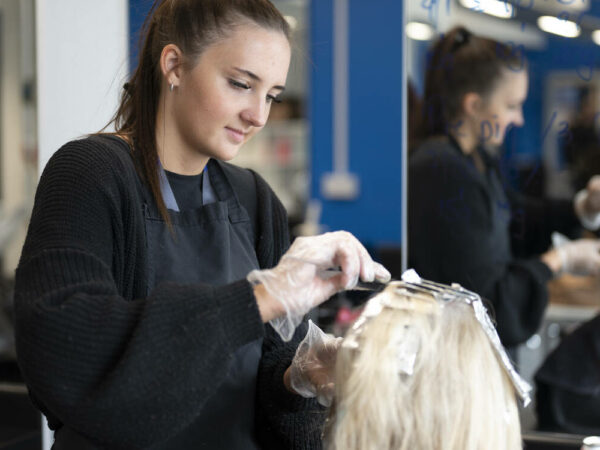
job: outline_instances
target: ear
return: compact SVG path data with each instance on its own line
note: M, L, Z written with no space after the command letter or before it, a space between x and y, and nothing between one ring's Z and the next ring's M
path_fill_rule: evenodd
M183 60L183 54L179 47L174 44L168 44L162 50L159 63L163 78L168 87L172 83L175 87L179 86Z
M480 95L474 92L469 92L464 95L462 102L462 107L463 111L466 116L476 116L480 111L483 105L483 101Z

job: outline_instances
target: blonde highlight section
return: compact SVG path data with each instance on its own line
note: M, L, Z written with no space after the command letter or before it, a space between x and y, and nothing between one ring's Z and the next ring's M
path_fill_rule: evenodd
M382 312L368 321L356 336L360 343L358 350L343 345L338 352L336 370L336 396L325 428L325 448L329 450L412 450L418 449L471 450L513 450L521 448L520 427L514 390L489 341L475 317L471 305L456 301L442 304L431 298L429 308L384 308ZM401 372L398 350L409 334L411 339L416 337L419 347L412 376ZM354 333L351 329L346 339Z

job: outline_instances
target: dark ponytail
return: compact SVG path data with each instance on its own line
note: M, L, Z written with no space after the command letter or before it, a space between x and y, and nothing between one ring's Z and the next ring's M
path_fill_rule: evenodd
M476 36L462 26L454 28L441 37L434 45L428 56L419 134L421 138L446 134L456 123L462 112L462 100L467 93L474 92L484 97L492 91L505 70L525 70L525 62L522 48L503 44L494 40Z
M142 28L138 66L124 87L119 107L111 123L115 125L116 134L125 138L130 144L140 175L151 190L161 215L170 226L171 222L160 189L158 174L158 155L156 143L156 119L161 90L162 80L159 63L162 50L168 44L173 43L181 49L184 55L184 64L186 69L192 68L205 48L227 37L237 25L250 22L270 30L280 31L289 39L290 33L288 24L279 11L267 0L155 0Z

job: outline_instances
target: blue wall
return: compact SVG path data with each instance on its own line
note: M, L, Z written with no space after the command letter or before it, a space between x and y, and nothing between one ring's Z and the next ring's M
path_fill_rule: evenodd
M332 86L333 0L317 0L311 2L311 54L310 123L312 128L311 145L311 197L322 201L323 209L321 222L331 230L344 229L354 233L365 245L401 244L402 147L403 57L403 2L395 0L349 0L350 21L349 90L349 171L359 176L361 189L359 197L351 201L334 201L323 199L320 190L321 175L333 171L332 152Z

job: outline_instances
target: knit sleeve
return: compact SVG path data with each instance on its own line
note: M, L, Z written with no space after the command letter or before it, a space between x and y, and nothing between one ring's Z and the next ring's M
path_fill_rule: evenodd
M26 240L16 276L15 299L17 349L20 367L31 393L55 426L65 424L81 434L109 448L140 448L164 440L180 431L198 415L204 403L225 377L231 356L237 348L262 336L264 332L251 286L244 280L221 287L164 283L158 286L145 298L124 298L122 291L122 273L115 268L132 224L127 219L132 195L130 186L122 181L127 178L127 170L104 149L85 140L67 144L51 159L40 180Z
M316 450L321 449L321 437L326 411L314 398L307 399L287 391L283 383L283 375L291 363L297 347L307 333L307 323L305 320L297 329L290 343L283 343L272 327L268 326L263 345L263 353L257 386L258 400L256 420L257 428L257 436L262 447L266 450L279 450L283 449L298 450Z
M516 256L527 258L547 251L551 245L551 233L557 231L572 238L577 238L581 233L582 228L574 210L573 202L569 200L544 198L535 198L520 194L509 188L507 192L511 205L512 214L511 227L511 243Z

